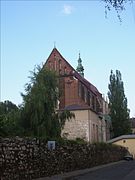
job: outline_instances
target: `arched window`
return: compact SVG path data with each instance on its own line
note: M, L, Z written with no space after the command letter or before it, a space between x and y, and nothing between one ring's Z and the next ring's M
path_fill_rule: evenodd
M84 85L81 85L81 97L84 101L85 99L85 97L84 92L85 94L84 89Z
M64 70L64 74L67 74L67 69L65 65Z
M57 63L55 58L54 65L54 69L56 72L57 68Z
M88 90L87 97L87 102L90 107L90 92Z
M59 59L59 70L61 70L62 69L61 64L61 59Z
M80 98L81 96L81 82L79 82L78 85L78 94Z
M95 110L95 97L96 96L92 95L92 109Z
M88 92L86 86L84 89L84 99L87 104L87 94Z

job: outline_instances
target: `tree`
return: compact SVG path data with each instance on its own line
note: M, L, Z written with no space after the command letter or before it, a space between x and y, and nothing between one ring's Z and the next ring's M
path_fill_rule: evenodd
M40 68L42 67L38 66L33 70L35 71L31 72L32 76L28 77L30 78L30 82L26 84L26 89L25 87L26 95L22 94L23 98L22 124L23 126L27 131L26 134L30 133L29 135L48 138L56 137L60 137L61 131L62 126L63 128L63 123L67 117L71 117L74 115L70 113L69 114L66 112L66 116L62 116L63 113L65 113L65 112L59 114L56 112L59 97L58 82L58 78L55 72L49 70L45 68Z
M124 7L125 3L129 2L133 2L133 0L103 0L106 4L106 5L108 8L109 11L112 6L116 11L123 10L124 10Z
M105 6L105 13L107 17L107 12L111 10L112 8L116 10L115 11L117 12L117 15L120 21L122 21L120 14L121 11L125 10L125 4L128 2L133 3L133 0L101 0L104 1L106 5Z
M125 97L124 88L124 87L120 71L116 70L116 75L114 74L112 70L111 71L110 80L108 96L109 97L109 101L110 115L112 122L113 133L114 137L116 137L125 134L129 134L131 131L130 127L129 114L129 109L127 107L127 98Z
M10 112L13 110L19 109L18 108L15 104L8 100L7 100L3 102L0 102L0 115L9 113Z
M20 123L20 110L15 104L10 101L6 100L8 101L0 102L0 136L13 136L20 135L21 131L21 127L19 123Z

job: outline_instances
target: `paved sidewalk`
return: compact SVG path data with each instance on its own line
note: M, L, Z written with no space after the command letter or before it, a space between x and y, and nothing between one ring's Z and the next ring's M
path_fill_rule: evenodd
M35 179L36 180L69 180L74 177L82 175L96 170L99 169L113 165L118 164L124 163L125 162L123 159L122 161L114 162L107 164L102 165L91 168L79 170L74 171L61 174L52 176L50 177L46 177Z

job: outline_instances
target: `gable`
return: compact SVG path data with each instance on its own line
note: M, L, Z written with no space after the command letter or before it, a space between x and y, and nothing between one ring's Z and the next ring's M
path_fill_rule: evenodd
M75 70L64 58L59 52L56 48L54 48L51 53L46 62L44 66L50 68L48 69L52 69L56 71L57 73L62 75L67 74L72 74Z
M102 94L98 91L96 87L80 75L66 60L60 53L56 48L54 48L48 58L45 64L44 65L44 66L49 68L50 69L54 70L60 75L66 75L64 74L68 75L73 76L77 79L90 91L97 96L97 97L102 98Z

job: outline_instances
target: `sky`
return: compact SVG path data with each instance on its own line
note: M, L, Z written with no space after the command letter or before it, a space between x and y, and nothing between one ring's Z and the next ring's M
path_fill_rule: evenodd
M84 69L85 78L98 88L99 91L107 97L109 78L111 69L115 72L116 70L120 70L124 84L125 95L126 95L128 102L128 107L130 110L130 116L135 118L135 2L126 4L126 10L121 13L122 22L120 23L116 13L113 9L107 14L107 19L105 16L105 4L99 0L79 1L18 1L10 1L2 0L1 3L1 77L1 84L0 101L9 100L17 105L22 103L22 98L20 94L25 92L24 89L25 84L29 82L30 71L34 69L35 65L40 65L45 63L54 46L54 41L56 46L56 47L65 59L76 69L77 66L78 55L80 51L83 66L85 70Z

